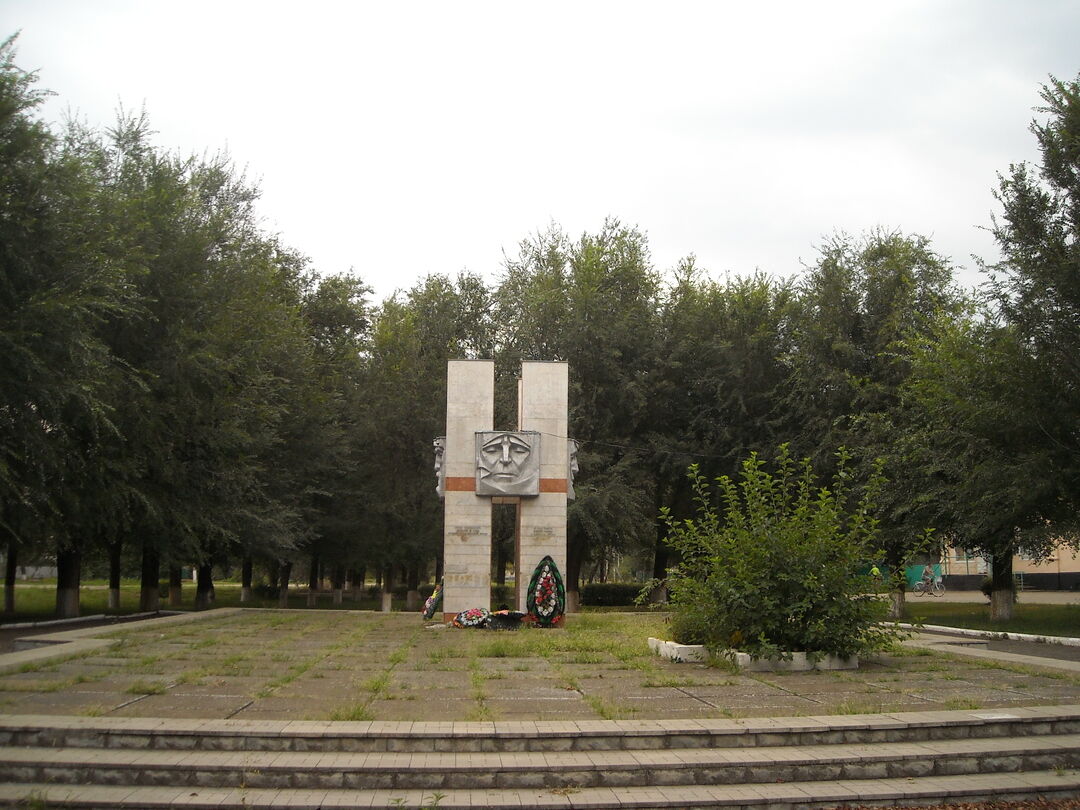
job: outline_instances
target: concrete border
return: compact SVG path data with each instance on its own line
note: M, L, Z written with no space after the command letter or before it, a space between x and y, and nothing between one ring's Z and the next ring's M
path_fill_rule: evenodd
M981 630L932 625L926 625L918 626L902 623L898 626L911 630L983 638L991 640L1008 640L1062 645L1067 646L1080 646L1080 638L1057 636L1045 636L1028 634Z
M833 655L820 655L815 659L805 652L790 652L791 659L774 660L755 658L746 652L735 652L731 660L739 670L751 672L791 672L847 670L858 669L859 661L857 656L843 658ZM702 663L709 661L709 654L705 645L690 645L649 637L646 642L654 653L675 663Z
M908 646L925 649L940 653L986 659L1002 662L1007 662L1037 668L1060 670L1080 675L1080 662L1039 656L1032 656L986 649L975 648L956 639L951 644L946 637L928 635L922 634L903 642L904 646ZM1014 633L1012 640L1017 639Z

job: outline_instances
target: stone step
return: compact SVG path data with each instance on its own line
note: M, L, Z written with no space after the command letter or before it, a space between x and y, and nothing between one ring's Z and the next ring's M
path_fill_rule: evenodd
M1080 734L1018 738L990 738L911 743L884 743L726 749L527 753L376 753L206 752L17 748L0 748L0 782L96 785L168 786L196 788L425 790L476 789L550 789L730 784L924 777L1080 768Z
M327 753L532 752L646 750L904 742L1080 733L1080 705L1010 708L1006 710L923 712L859 715L701 720L535 722L346 722L199 720L0 715L0 745L16 747L92 748L154 750L323 752Z
M246 788L221 789L162 787L74 786L21 783L0 784L0 803L8 807L44 807L74 810L138 808L149 810L180 807L225 810L329 810L333 808L434 808L449 810L483 807L489 810L520 810L525 807L583 810L685 808L802 810L842 805L881 806L1074 798L1080 795L1080 774L1069 771L1049 770L1035 772L865 780L819 781L795 783L748 783L738 785L559 789L411 791L377 790L269 790Z

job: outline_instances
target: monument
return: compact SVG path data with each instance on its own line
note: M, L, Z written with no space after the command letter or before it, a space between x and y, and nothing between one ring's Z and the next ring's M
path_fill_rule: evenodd
M516 609L527 614L527 587L530 576L548 557L560 573L566 570L566 506L576 468L577 443L568 439L568 366L561 362L523 362L518 387L517 429L494 430L494 360L453 360L448 362L446 436L434 439L437 490L444 501L443 618L447 621L468 608L490 609L490 577L493 503L516 503L515 569Z

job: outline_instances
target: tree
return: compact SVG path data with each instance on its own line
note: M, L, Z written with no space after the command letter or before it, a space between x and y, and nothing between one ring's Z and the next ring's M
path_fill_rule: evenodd
M355 487L362 561L392 576L393 566L404 566L408 588L415 602L421 573L442 554L441 508L432 476L432 440L445 431L447 359L490 357L493 350L490 315L490 294L478 277L462 274L455 280L439 275L430 276L404 294L395 294L377 310L361 376L362 395L357 401L357 438L360 454Z
M927 551L928 514L911 506L923 498L910 471L916 450L904 444L915 435L908 431L909 409L901 400L903 388L912 372L913 348L922 345L936 322L950 323L961 311L965 297L953 286L951 265L933 251L928 238L878 229L858 239L839 234L824 245L819 260L803 280L794 319L790 365L781 431L824 472L831 468L828 447L846 446L854 456L858 476L869 479L878 458L884 458L890 485L879 499L883 563L899 575L914 555ZM905 610L903 577L895 576L891 616L899 619Z
M662 302L658 323L659 345L649 405L651 410L649 442L656 495L655 515L665 505L678 517L692 512L692 494L684 468L695 462L706 475L735 474L741 461L752 452L763 452L785 440L776 430L782 413L777 407L788 373L793 296L791 283L774 281L762 274L713 281L703 274L690 258L677 267L674 283ZM662 581L668 564L665 522L657 520L653 576Z
M111 237L92 203L97 191L92 173L79 155L64 151L49 130L31 116L45 94L32 88L36 77L15 67L14 37L0 45L0 528L6 540L9 571L4 608L13 610L11 571L21 550L31 545L54 546L60 571L57 602L59 615L78 615L78 564L81 544L75 510L88 511L71 496L83 490L80 483L104 470L92 448L113 432L112 395L125 375L97 331L101 320L130 312L131 300L124 281L124 263L109 256Z
M786 403L787 431L800 452L811 454L820 469L831 463L829 447L859 447L862 415L890 411L898 402L898 388L911 370L905 351L905 341L925 330L937 312L956 312L963 299L952 283L952 271L947 261L933 252L928 238L878 229L857 239L842 234L832 237L820 250L820 257L801 282L793 323L792 348L788 360L791 370Z
M281 445L303 405L316 404L304 392L313 386L308 368L313 342L301 314L303 260L258 229L253 205L259 193L223 157L182 159L154 148L146 116L123 116L105 136L72 125L66 148L94 166L101 193L96 202L109 231L123 235L115 254L127 261L124 280L140 307L103 320L99 332L113 354L138 376L139 383L114 403L116 435L100 446L99 455L124 472L128 490L100 527L113 549L122 538L142 547L142 607L156 609L161 564L220 564L231 550L257 539L272 548L293 544L306 525L297 500L303 489L281 480L294 471L279 466Z
M580 475L575 484L577 497L568 510L568 559L565 580L568 593L576 593L583 563L629 549L652 545L655 503L647 470L642 461L655 356L656 318L660 281L650 262L647 240L641 232L609 219L597 234L584 234L574 243L555 227L521 244L518 257L508 262L496 296L499 305L494 319L500 328L497 367L500 390L513 390L506 379L516 375L522 359L566 360L570 373L570 434L582 443L579 453Z
M1037 531L1042 523L1038 506L1052 487L1042 473L1042 456L1033 426L1022 414L1026 408L1039 407L1019 383L1025 359L1012 331L975 315L959 321L941 319L931 340L916 349L913 373L905 388L905 400L910 410L907 430L898 443L909 474L907 510L970 553L984 553L992 562L992 616L996 621L1011 618L1013 598L1011 564L1022 531Z
M1015 165L1000 180L998 195L1004 210L993 229L1004 260L993 267L984 307L960 322L939 322L932 339L919 347L908 400L917 408L916 434L909 445L919 453L918 464L926 490L920 505L936 514L938 528L969 551L982 551L992 562L992 618L1010 619L1013 605L1012 556L1019 549L1037 559L1047 557L1059 541L1076 547L1078 510L1080 393L1075 384L1080 351L1080 83L1052 81L1042 91L1048 120L1031 124L1042 153L1042 168L1036 175L1027 165Z

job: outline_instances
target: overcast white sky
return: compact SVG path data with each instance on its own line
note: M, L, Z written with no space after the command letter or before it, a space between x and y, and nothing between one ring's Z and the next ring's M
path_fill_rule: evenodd
M354 271L375 288L377 301L429 273L477 272L492 280L520 241L556 221L572 236L597 231L609 215L648 233L655 267L665 271L690 252L713 274L796 274L827 235L839 230L856 234L877 226L930 236L936 250L966 269L957 276L966 287L980 281L971 254L993 261L997 254L988 233L997 171L1038 156L1028 126L1049 73L1070 81L1080 72L1080 2L1065 0L915 0L872 2L406 2L70 0L0 0L0 36L21 30L18 64L39 71L39 85L57 92L43 114L58 123L67 108L94 125L108 126L119 106L146 109L161 146L187 154L225 150L260 183L266 227L306 254L320 273Z

